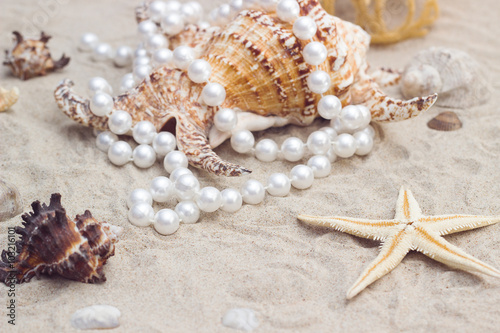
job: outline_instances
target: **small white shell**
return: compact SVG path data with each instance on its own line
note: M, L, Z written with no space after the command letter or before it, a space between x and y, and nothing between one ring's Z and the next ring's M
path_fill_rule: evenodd
M17 87L13 87L10 91L0 87L0 112L6 111L7 110L13 105L16 103L19 97L19 90Z
M21 197L17 188L13 185L5 182L0 179L0 221L6 220L19 214L22 212L22 206L23 206Z
M259 322L254 311L250 309L244 308L233 308L235 309L228 310L222 319L222 324L227 327L240 330L249 332L253 330L259 326Z
M76 311L71 318L71 323L73 327L81 330L96 329L100 329L115 328L119 326L119 317L121 316L121 312L116 308L112 306L106 305L94 305L92 306L86 307Z

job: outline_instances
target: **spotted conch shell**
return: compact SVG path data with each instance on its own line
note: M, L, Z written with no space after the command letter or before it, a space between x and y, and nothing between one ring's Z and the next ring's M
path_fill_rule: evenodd
M239 115L239 127L255 131L288 124L307 126L319 115L315 107L321 96L310 91L307 86L307 76L317 68L309 65L303 60L302 51L309 41L301 41L294 36L291 24L279 20L276 14L258 10L244 10L224 27L204 29L192 25L170 40L173 48L181 42L195 47L201 58L209 62L213 69L210 81L219 83L226 88L227 96L222 107L243 110ZM250 172L246 168L221 160L212 149L229 137L231 133L220 133L212 126L214 114L219 108L208 107L201 102L202 84L194 84L184 71L167 66L156 70L134 89L114 99L114 109L129 111L134 124L142 120L151 121L158 130L174 128L179 149L186 154L191 165L204 169L219 175L237 176ZM436 99L436 95L404 101L395 100L385 95L374 80L367 73L366 53L370 42L370 36L358 26L327 14L316 0L299 0L301 15L311 17L318 24L318 30L313 39L324 43L328 51L328 59L318 68L329 73L332 81L331 89L326 93L338 96L344 104L362 104L370 108L374 121L396 121L411 118L432 106ZM55 90L55 98L62 111L81 124L100 129L107 129L108 118L94 116L89 109L89 101L75 94L70 80L64 80Z
M51 37L42 32L39 40L25 39L19 32L15 31L13 32L16 43L11 51L6 51L6 60L2 63L11 68L13 75L23 80L26 80L38 76L42 76L48 73L64 67L68 64L70 59L63 54L61 58L57 61L54 61L51 56L49 49L46 45Z
M16 103L19 97L19 89L16 87L11 88L13 89L7 90L5 89L0 87L0 112L6 111L7 110Z

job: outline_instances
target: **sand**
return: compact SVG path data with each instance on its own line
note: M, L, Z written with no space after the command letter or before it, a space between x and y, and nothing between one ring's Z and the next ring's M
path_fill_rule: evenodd
M107 77L117 92L120 78L128 70L115 68L109 63L93 63L88 54L78 52L76 48L80 33L92 31L114 46L135 43L134 8L139 1L62 1L46 8L55 1L2 1L0 15L0 50L11 47L11 30L30 32L33 21L54 37L49 44L55 58L64 52L72 58L69 66L61 72L23 82L9 75L7 68L1 69L1 87L20 87L21 99L11 110L0 115L0 177L18 186L24 200L24 211L28 211L33 200L48 202L51 192L61 192L63 204L71 217L90 209L95 217L124 228L124 235L116 246L116 253L105 266L106 282L98 285L85 284L54 277L45 277L16 287L16 329L7 323L5 303L9 300L6 288L1 288L0 332L73 332L69 319L77 309L96 304L110 304L122 310L121 325L115 332L234 332L221 325L221 318L230 308L241 307L255 310L261 323L257 332L444 332L499 331L500 279L454 270L419 253L411 252L396 269L376 282L351 301L346 301L346 292L367 265L377 256L379 243L323 228L305 226L295 218L299 213L375 218L392 218L400 185L408 185L426 215L460 213L469 214L500 215L500 134L500 98L497 92L486 105L456 111L464 123L462 130L447 133L430 130L425 123L447 108L435 107L414 120L379 125L374 151L369 155L335 162L331 175L304 191L294 190L285 198L267 197L264 203L256 206L247 205L235 214L220 212L204 215L197 225L184 225L171 237L160 236L152 228L136 228L127 222L125 198L132 189L147 186L152 178L166 173L159 164L147 170L141 170L131 165L116 167L95 147L93 130L79 126L60 112L53 99L53 90L62 78L73 78L78 92L84 93L88 79L98 75ZM402 68L417 51L433 46L453 47L469 52L486 68L496 93L500 87L498 2L491 0L481 2L442 0L441 16L428 36L370 50L368 57L373 67L386 66ZM495 267L500 267L499 225L446 236L448 241ZM293 164L285 162L262 163L251 157L235 154L227 142L215 150L225 159L238 162L254 170L253 178L263 181L273 172L288 172ZM326 124L318 121L308 128L288 127L255 134L259 138L271 138L280 143L293 134L305 140L310 132ZM244 179L223 179L195 170L203 185L240 187ZM18 216L0 224L0 245L4 248L7 242L7 228L22 224ZM208 10L218 1L203 4ZM171 203L154 208L172 207Z

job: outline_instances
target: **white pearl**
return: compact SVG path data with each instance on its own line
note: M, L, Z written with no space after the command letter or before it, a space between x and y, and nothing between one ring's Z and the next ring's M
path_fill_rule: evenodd
M315 131L309 135L307 142L307 146L310 152L315 155L320 155L325 154L329 150L331 145L331 141L329 136L326 132L322 131Z
M130 161L132 156L132 149L128 143L123 141L117 141L111 145L108 151L108 157L112 163L118 166L120 166L124 165Z
M232 213L238 211L242 206L243 201L241 193L235 189L230 188L223 190L221 193L223 203L221 209L222 210L226 212Z
M194 9L194 11L198 17L197 21L194 23L198 23L199 19L200 20L204 13L204 10L200 3L196 1L191 1L187 3Z
M306 45L303 51L303 55L304 59L309 65L316 66L322 64L327 58L327 53L328 55L327 49L323 43L319 42L310 42L310 43Z
M111 58L113 53L113 51L110 45L106 43L100 43L94 48L92 56L93 60L98 61L105 61Z
M332 146L327 153L326 156L331 163L335 162L337 158L337 156L335 152L335 148Z
M140 144L151 144L157 133L156 134L156 129L154 125L149 121L140 121L134 126L133 131L133 137L136 142Z
M230 142L231 142L231 146L236 152L241 153L247 153L251 151L255 143L255 139L253 135L250 131L246 130L240 130L232 134Z
M355 131L346 128L340 118L341 117L336 117L331 120L330 125L338 134L348 133L350 134L354 132Z
M180 12L182 4L178 1L174 0L170 0L166 2L166 8L165 13L176 12Z
M278 17L283 21L291 23L293 22L299 17L300 13L300 7L296 0L282 0L278 2L277 9L276 9Z
M220 25L224 25L227 24L232 17L233 13L232 14L231 7L227 4L223 4L218 8L217 19L217 20Z
M188 75L191 80L196 83L202 83L207 82L210 77L212 72L212 68L210 64L206 61L202 59L198 59L196 60L195 60L189 65L188 70Z
M317 31L317 26L315 21L309 17L305 16L303 16L298 18L295 22L293 26L293 32L295 36L299 39L304 40L309 40L314 37Z
M214 124L217 129L222 132L230 132L236 127L238 119L236 112L232 109L228 108L223 108L216 113L214 117Z
M139 83L143 81L144 79L148 78L152 70L152 67L149 65L141 65L134 67L133 72L134 78L137 83Z
M152 145L158 156L163 158L165 156L172 151L174 151L176 147L176 139L174 135L169 132L160 132L155 136L153 140Z
M130 208L136 204L141 203L146 203L151 206L152 206L153 202L153 199L149 191L146 190L141 188L137 188L139 189L134 189L129 195L127 199L127 207Z
M170 152L165 156L164 161L164 166L165 170L169 173L172 173L175 169L180 167L187 168L188 164L188 161L186 156L183 152L176 150Z
M141 66L150 65L151 63L151 62L150 58L146 55L147 56L142 56L136 57L133 61L133 65L134 67Z
M141 43L138 48L134 51L134 58L143 57L147 57L148 55L148 54L147 50L143 47L142 43Z
M128 133L132 126L132 120L131 116L127 112L119 110L118 110L114 112L113 113L109 119L108 124L110 131L118 135L122 135Z
M97 116L102 117L107 115L112 111L114 103L113 99L109 94L102 92L97 92L97 93L93 95L90 101L90 110L93 114Z
M179 177L185 174L194 174L188 168L180 167L178 168L177 168L170 174L170 178L171 182L175 183Z
M307 165L312 169L314 174L314 178L321 178L325 177L329 175L331 171L331 163L327 157L323 155L315 155L309 159Z
M173 60L173 52L170 50L165 48L161 48L157 50L152 54L152 64L154 68L157 68L166 65L171 64Z
M375 136L375 132L374 128L370 125L367 126L367 127L362 130L361 131L366 133L370 135L372 138L372 140Z
M230 4L231 10L234 13L232 14L237 14L241 12L242 11L244 6L243 1L244 0L231 0L229 6Z
M188 224L192 224L197 223L200 217L200 210L196 203L192 201L181 201L177 205L176 204L175 211L178 215L182 223Z
M219 8L214 8L216 9L211 10L209 14L209 21L214 25L218 25L219 17L218 19L218 14Z
M322 97L318 104L318 112L321 117L325 119L332 119L335 117L339 116L342 109L342 104L338 97L337 97L333 95L327 95L323 97Z
M285 174L279 173L274 173L268 178L267 185L267 191L270 195L274 196L283 197L289 194L291 186L291 181Z
M242 197L244 203L256 205L260 203L264 200L265 194L265 190L263 185L259 181L251 179L244 183L240 190Z
M206 30L210 28L211 26L211 24L209 22L205 21L201 21L197 24L198 26L201 30Z
M167 6L165 2L163 1L156 0L156 1L151 2L149 6L149 12L150 16L154 21L158 21L166 11L167 10Z
M195 57L194 51L191 47L185 46L179 46L174 50L173 55L173 61L175 66L180 69L185 70L189 67L190 64L194 61Z
M298 165L291 169L291 177L292 181L291 182L292 186L293 186L298 189L304 189L309 188L312 184L314 180L314 175L313 170L309 167L305 165Z
M123 93L124 93L133 88L136 86L135 81L133 74L134 73L128 73L123 76L123 77L120 84L120 92Z
M273 12L276 10L276 6L277 0L259 0L259 3L262 8L266 11L269 12Z
M154 221L153 226L158 233L162 235L170 235L176 232L179 228L180 221L179 217L176 212L170 209L163 209L158 211L154 217Z
M194 175L190 174L185 174L180 176L174 184L177 198L180 200L192 200L200 189L200 185L198 179Z
M331 79L329 75L329 74L324 71L320 70L316 70L311 73L310 74L307 79L308 87L311 91L318 94L322 94L329 90L329 89L331 85Z
M116 50L114 58L114 62L116 66L121 67L129 66L132 62L133 56L133 51L131 47L127 46L121 46L116 49Z
M281 147L281 149L283 156L287 161L294 162L299 160L303 158L305 153L304 144L299 138L293 137L291 137L286 139L283 143Z
M162 22L162 26L163 30L166 34L170 36L174 36L178 34L184 30L184 20L182 16L180 14L176 13L171 13L163 17Z
M96 138L96 145L98 149L102 151L107 153L109 149L112 144L118 141L118 137L114 134L108 131L104 131L99 134Z
M222 203L223 203L221 193L218 189L208 186L210 187L205 187L201 189L200 193L197 195L196 202L198 206L202 211L210 213L210 212L214 212L221 207Z
M165 202L172 198L174 194L174 186L172 182L168 178L163 176L160 176L155 178L151 181L149 190L151 194L154 201L161 203Z
M148 203L137 203L131 207L128 213L128 218L131 224L138 227L145 227L149 226L152 222L154 218L154 211L152 206Z
M340 118L345 128L352 130L353 130L361 126L364 122L363 115L359 108L355 105L349 105L345 107L344 107L341 112L340 114Z
M334 149L337 156L344 158L348 158L352 156L353 156L356 151L357 147L356 141L352 135L345 133L344 134L340 134L337 138L334 144Z
M112 88L108 82L107 81L107 80L101 77L94 77L89 80L88 85L88 91L91 96L98 92L103 92L111 95L113 92Z
M361 156L366 155L372 150L373 146L373 139L370 134L362 131L358 132L356 132L353 136L356 141L357 145L356 154Z
M358 128L362 129L369 125L371 121L371 113L369 109L366 106L362 105L357 105L357 106L360 111L362 115L363 120Z
M202 93L203 102L209 106L219 106L224 102L226 97L226 93L225 88L221 85L217 83L209 83L203 88Z
M80 38L80 42L78 48L81 51L88 52L93 51L99 42L98 36L92 33L83 33Z
M199 12L195 7L192 2L184 4L181 7L181 14L183 17L186 23L191 24L195 24L200 20L201 16ZM196 3L195 3L195 4L199 5Z
M260 141L259 141L255 147L255 154L256 158L260 160L260 161L269 162L276 160L279 151L278 146L275 141L274 141L270 139L264 139Z
M159 49L168 47L169 43L165 36L161 34L154 34L147 39L146 47L151 53Z
M157 27L156 23L150 20L146 20L141 22L140 22L137 27L137 31L140 37L143 41L147 41L150 36L154 35L157 31Z
M148 168L152 166L156 161L156 154L153 148L149 145L145 144L141 144L136 147L133 151L133 156L132 156L134 164L138 167L141 168Z
M327 126L329 127L326 127L320 128L320 131L322 131L328 134L329 137L331 142L332 142L336 139L338 135L336 131L331 127Z

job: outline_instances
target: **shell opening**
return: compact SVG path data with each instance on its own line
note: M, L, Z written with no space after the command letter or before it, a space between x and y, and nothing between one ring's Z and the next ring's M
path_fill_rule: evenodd
M160 130L161 131L167 131L176 136L176 129L177 121L175 117L172 117L164 124Z

